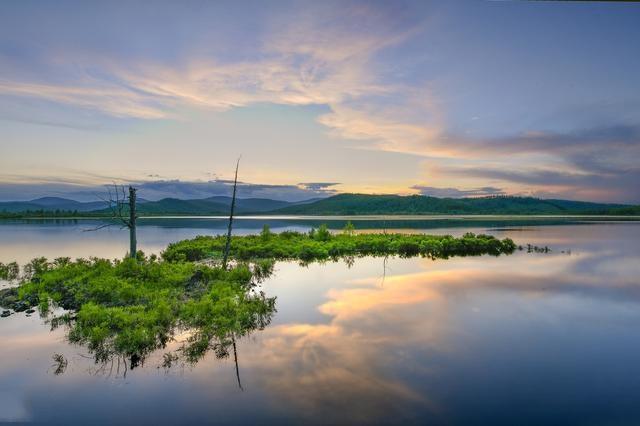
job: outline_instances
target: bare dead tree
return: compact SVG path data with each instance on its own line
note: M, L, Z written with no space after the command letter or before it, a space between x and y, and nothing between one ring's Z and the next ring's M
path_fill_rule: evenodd
M107 186L108 198L98 197L107 203L108 208L111 212L111 219L116 220L121 226L129 229L130 244L129 257L135 259L137 252L137 245L136 224L137 220L136 203L136 193L137 189L131 186L128 187L128 197L123 185L118 185L114 183L112 187ZM86 231L93 231L114 225L114 223L108 223L95 228Z
M237 182L239 163L241 157L239 157L237 161L235 172L234 182L233 189L230 211L227 236L225 246L222 265L225 270L227 265L230 248L233 220L235 207L237 186Z
M136 223L137 219L136 210L136 189L129 185L129 218L126 222L129 229L130 237L130 257L135 259L137 254L137 246Z

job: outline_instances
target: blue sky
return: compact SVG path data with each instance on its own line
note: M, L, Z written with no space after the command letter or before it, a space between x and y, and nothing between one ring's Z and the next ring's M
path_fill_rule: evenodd
M640 5L631 3L539 2L297 2L20 2L2 2L0 9L0 199L24 199L41 195L87 194L110 182L134 182L146 188L150 198L166 195L187 196L226 193L236 158L242 154L241 172L245 194L295 199L339 192L420 193L444 196L507 194L640 203L640 90Z

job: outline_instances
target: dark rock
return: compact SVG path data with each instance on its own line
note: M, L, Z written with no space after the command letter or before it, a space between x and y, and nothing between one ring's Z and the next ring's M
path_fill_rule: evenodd
M17 287L13 287L0 290L0 306L7 308L13 308L18 301L18 292Z
M3 310L1 314L0 313L0 317L7 317L11 315L11 311L7 310Z
M28 309L24 312L28 315L32 315L31 314L35 313L35 310L30 308L31 309Z
M26 303L22 301L19 301L14 304L13 309L17 312L22 312L27 310L30 306Z
M38 301L32 297L27 297L23 300L20 300L18 293L18 287L11 287L11 288L0 289L0 307L14 310L16 312L21 312L29 310L33 306L37 305Z

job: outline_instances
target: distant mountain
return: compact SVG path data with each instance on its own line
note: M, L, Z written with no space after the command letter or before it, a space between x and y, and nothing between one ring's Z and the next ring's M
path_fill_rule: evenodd
M151 201L137 206L139 214L154 214L197 215L210 215L223 214L230 210L225 204L219 203L205 199L193 200L184 200L173 198L166 198L158 201Z
M400 214L551 214L640 214L640 207L617 204L609 204L562 200L547 200L528 197L511 197L507 196L493 197L456 199L452 198L440 198L416 195L410 196L388 195L340 194L307 204L287 207L271 212L277 214L320 215L361 215Z
M50 208L62 210L76 210L80 212L83 212L95 210L102 208L107 204L103 201L83 202L76 201L74 200L56 197L43 197L31 201L31 203L43 206L45 208Z
M137 207L140 214L148 214L157 215L161 214L190 215L228 215L231 203L231 197L223 196L215 196L203 199L184 200L173 198L167 198L157 201L149 201ZM283 208L295 206L305 202L290 202L277 200L258 198L236 198L235 212L238 214L262 214Z
M150 201L138 198L138 211L142 214L211 215L228 214L231 202L231 197L221 196L215 196L203 199L185 200L174 198L167 198L156 201ZM0 212L11 213L17 213L29 211L75 211L85 213L108 214L107 203L102 201L90 202L83 202L57 197L44 197L28 201L0 202ZM248 213L261 213L299 204L285 201L255 198L238 199L236 201L236 210L237 214Z
M236 201L236 208L238 212L266 212L293 205L293 203L277 200L258 198L250 198L244 199L238 198ZM226 210L228 213L232 198L225 196L215 196L205 199L226 206Z
M158 215L162 214L175 215L228 215L231 202L231 197L221 196L215 196L203 199L184 200L173 198L167 198L157 201L149 201L138 206L138 210L140 214ZM238 198L236 201L235 212L238 214L260 214L286 207L298 205L298 203L277 200L256 198Z
M45 197L27 201L5 202L0 202L0 212L16 213L19 212L43 210L50 211L60 210L63 211L70 211L87 212L97 210L106 207L106 203L102 201L86 202L81 202L69 199L54 197Z

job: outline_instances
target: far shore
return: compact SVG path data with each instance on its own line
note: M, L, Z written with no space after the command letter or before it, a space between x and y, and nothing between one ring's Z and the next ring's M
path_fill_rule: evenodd
M502 215L496 214L492 215L474 214L463 215L455 214L447 215L437 214L424 214L422 215L236 215L233 219L242 220L285 220L344 221L348 220L355 221L379 221L390 220L394 221L437 220L480 220L493 219L497 220L522 219L571 219L588 220L623 221L640 221L640 215L553 215L549 214L543 215L509 214ZM104 221L113 219L108 216L100 216L90 215L88 216L28 216L0 217L0 220L98 220ZM137 218L146 220L153 219L228 219L228 216L222 215L142 215Z

